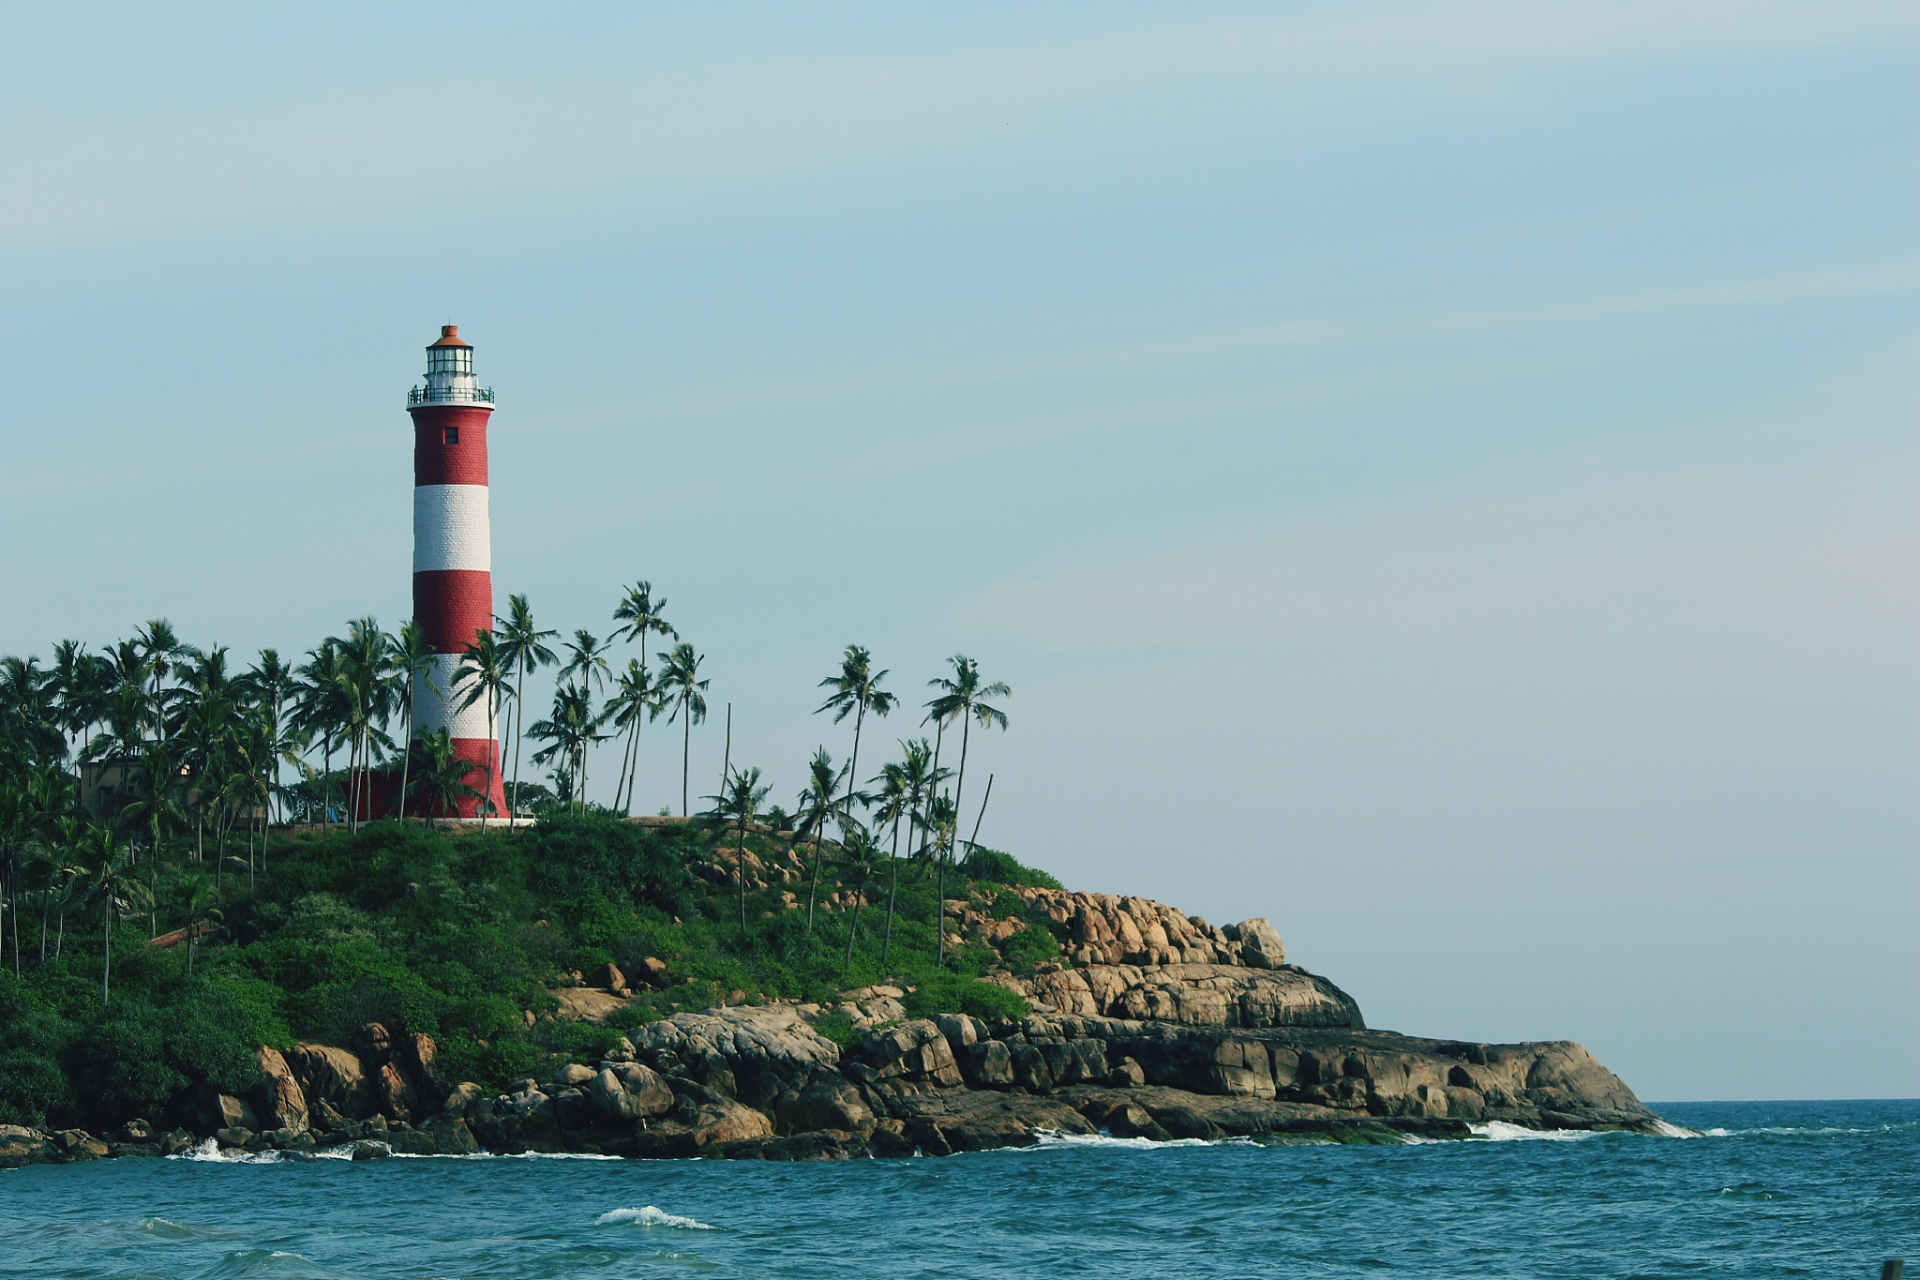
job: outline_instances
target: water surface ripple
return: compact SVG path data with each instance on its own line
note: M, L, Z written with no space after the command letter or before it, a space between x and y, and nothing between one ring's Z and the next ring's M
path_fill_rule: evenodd
M1075 1142L941 1159L820 1164L599 1161L501 1158L239 1163L213 1160L128 1160L0 1172L0 1276L159 1280L250 1278L512 1280L674 1276L886 1277L1269 1276L1681 1277L1874 1276L1883 1257L1920 1258L1920 1102L1662 1104L1661 1113L1708 1136L1681 1140L1621 1134L1371 1147Z

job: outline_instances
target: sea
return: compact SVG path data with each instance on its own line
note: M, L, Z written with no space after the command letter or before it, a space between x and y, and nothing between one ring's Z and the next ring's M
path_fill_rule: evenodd
M1383 1147L1049 1138L1036 1147L938 1158L803 1164L542 1157L331 1159L223 1158L208 1150L172 1159L121 1160L0 1172L0 1276L162 1280L239 1280L250 1277L371 1278L860 1277L1387 1277L1878 1277L1883 1260L1909 1257L1920 1280L1920 1101L1656 1103L1661 1114L1697 1136L1536 1133L1489 1125L1476 1140Z

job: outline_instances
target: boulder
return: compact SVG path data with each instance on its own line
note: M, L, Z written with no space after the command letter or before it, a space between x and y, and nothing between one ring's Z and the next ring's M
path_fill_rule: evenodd
M611 1064L585 1083L583 1091L596 1115L609 1122L629 1122L666 1114L676 1103L672 1091L656 1073L640 1063Z
M428 1119L417 1128L392 1131L387 1139L393 1151L400 1154L449 1156L479 1154L483 1149L463 1119L443 1114Z
M617 996L624 996L628 994L629 983L626 976L616 964L609 962L600 966L588 980L589 985L600 987Z
M756 1138L717 1144L709 1153L726 1158L775 1161L839 1161L871 1158L873 1152L864 1136L848 1131L837 1129L825 1129L784 1137Z
M942 1086L960 1085L963 1079L947 1039L937 1024L927 1019L917 1019L879 1031L869 1031L864 1037L863 1056L878 1078L901 1078L911 1080L927 1080Z
M305 1094L283 1055L271 1047L263 1047L256 1051L256 1059L263 1081L254 1089L255 1113L268 1128L285 1128L297 1132L304 1132L310 1125L309 1110ZM143 1138L129 1138L135 1141L148 1140Z
M708 1149L729 1143L774 1136L771 1122L764 1114L735 1101L715 1097L712 1101L695 1104L684 1098L668 1118L652 1123L635 1135L636 1155L649 1158L685 1158L706 1153Z
M197 1114L202 1132L211 1133L224 1128L243 1128L250 1131L257 1131L262 1127L252 1106L244 1099L228 1094L214 1093L206 1096Z
M654 957L647 957L642 960L639 975L648 985L656 989L664 989L670 985L671 981L666 963Z
M1278 932L1264 918L1254 918L1240 923L1235 929L1243 963L1249 967L1272 970L1282 968L1285 964L1284 944Z
M284 1052L284 1058L301 1088L311 1111L317 1102L323 1102L347 1120L364 1120L376 1113L378 1106L373 1088L360 1058L344 1049L314 1044L298 1044Z
M1004 1089L1016 1082L1012 1060L1007 1044L997 1040L987 1040L969 1045L961 1062L962 1072L968 1084L975 1089Z
M855 1130L872 1122L876 1118L858 1089L837 1073L820 1071L802 1089L783 1094L776 1105L775 1116L777 1128L784 1133L800 1133L819 1130Z
M1130 1101L1113 1099L1099 1099L1090 1101L1082 1107L1082 1114L1092 1124L1117 1138L1145 1137L1155 1141L1171 1141L1171 1134L1154 1119L1151 1113L1139 1105Z
M222 1148L245 1149L254 1139L255 1133L244 1127L235 1126L219 1128L212 1136Z
M0 1169L13 1168L32 1163L48 1163L57 1159L59 1151L44 1133L24 1126L0 1123Z
M775 1004L763 1006L736 1006L699 1013L685 1013L629 1030L635 1058L665 1076L709 1081L714 1079L709 1053L717 1057L732 1080L731 1093L742 1102L770 1111L782 1094L802 1090L820 1069L837 1070L840 1056L837 1046L817 1033L798 1005Z
M384 1025L376 1022L371 1022L362 1025L353 1038L353 1047L365 1066L370 1070L387 1059L393 1049L393 1037Z
M1009 1046L1013 1083L1033 1095L1045 1095L1052 1092L1053 1081L1046 1059L1038 1047L1029 1043L1017 1043Z
M416 1086L422 1106L428 1110L441 1109L448 1086L437 1067L437 1045L432 1037L423 1033L414 1033L402 1038L399 1047L399 1058Z
M396 1061L386 1061L378 1067L374 1082L380 1113L391 1120L411 1120L418 1108L418 1099L412 1083Z

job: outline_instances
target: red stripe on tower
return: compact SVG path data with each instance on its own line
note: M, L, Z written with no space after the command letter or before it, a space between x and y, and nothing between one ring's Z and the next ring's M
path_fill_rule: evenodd
M467 645L492 625L488 491L487 428L493 408L493 392L477 385L472 368L472 347L460 339L456 326L448 325L428 351L425 385L410 392L407 404L415 429L414 552L413 590L414 618L437 657L431 670L416 684L413 703L414 737L446 729L457 756L471 762L466 784L486 794L496 815L506 814L497 746L497 721L490 716L489 700L483 697L463 707L467 691L453 679ZM480 797L467 795L456 802L460 817L480 816ZM409 808L424 813L424 803Z

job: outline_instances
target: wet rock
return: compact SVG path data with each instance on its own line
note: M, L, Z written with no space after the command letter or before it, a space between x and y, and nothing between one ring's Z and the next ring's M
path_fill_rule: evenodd
M194 1135L185 1129L175 1128L160 1136L158 1143L162 1156L173 1156L181 1154L193 1148L197 1144Z
M779 1161L838 1161L870 1158L873 1154L867 1139L849 1131L837 1129L822 1129L785 1137L758 1138L717 1144L707 1153L729 1159L745 1159Z
M1092 1124L1118 1138L1144 1137L1156 1141L1169 1141L1172 1136L1144 1107L1125 1099L1093 1099L1081 1107L1081 1114Z
M466 1123L458 1118L442 1114L428 1119L416 1128L391 1133L387 1140L393 1151L399 1154L448 1156L477 1154L483 1149Z
M243 1127L223 1127L212 1135L221 1148L244 1149L253 1141L255 1134L250 1130Z

